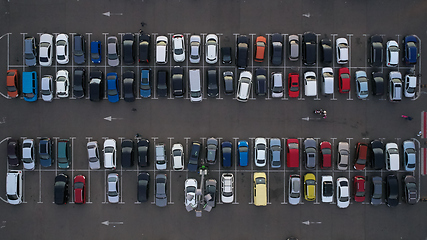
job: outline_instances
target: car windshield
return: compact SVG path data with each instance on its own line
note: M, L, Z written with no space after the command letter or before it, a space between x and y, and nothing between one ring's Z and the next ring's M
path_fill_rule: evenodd
M113 96L118 95L118 93L116 89L109 89L108 91L108 95Z
M191 93L191 97L196 98L200 97L201 96L201 92L197 91L196 93L196 91L192 91Z
M227 192L223 191L223 196L227 197L231 197L233 195L232 192Z
M266 184L265 179L263 177L260 177L256 178L256 184Z
M82 182L77 182L75 183L74 184L74 188L77 189L82 189L84 185Z
M345 79L350 78L349 74L345 73L343 74L341 74L341 78Z
M181 156L181 150L177 149L173 151L173 156Z
M91 53L91 58L94 59L99 59L100 58L99 53Z
M327 148L323 149L322 148L322 153L325 155L330 155L331 153L331 149Z
M114 149L113 147L105 147L104 152L107 153L113 153Z
M340 202L347 202L349 198L350 197L341 197L339 198Z
M180 55L183 54L183 49L179 48L180 49L175 49L175 51L174 51L176 55Z
M138 151L141 155L141 153L145 153L148 149L148 147L144 146L140 146L139 148L138 146Z
M398 154L398 150L395 148L391 148L388 150L390 154Z
M239 148L239 152L248 152L248 147L242 146L240 147Z
M326 196L333 196L333 189L332 182L325 182L323 186L323 195Z
M52 93L48 90L41 90L41 94L44 95L49 95Z
M309 185L315 185L315 181L310 179L308 180L306 180L306 184Z
M231 154L231 148L227 147L226 147L224 148L223 148L222 152L223 150L223 154Z
M32 93L25 93L25 96L28 98L33 98L35 95Z
M187 193L190 192L195 192L196 190L197 189L193 186L188 186L187 189Z

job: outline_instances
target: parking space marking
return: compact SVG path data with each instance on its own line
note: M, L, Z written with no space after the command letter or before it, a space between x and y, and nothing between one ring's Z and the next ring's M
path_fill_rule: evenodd
M120 165L120 191L119 200L120 198L119 204L124 204L123 199L123 193L122 195L123 189L123 167L121 163ZM125 137L124 137L118 137L118 138L120 141L120 148L121 146L124 138L125 140ZM119 154L116 155L120 155L121 156L121 151L117 151L119 152ZM121 158L120 160L122 160Z
M189 149L188 151L189 147L189 140L192 138L188 137L184 137L185 141L185 148L184 152L185 150L184 161L184 166L185 164L185 157L186 155L188 160L189 158ZM183 170L186 171L186 179L188 179L188 172L187 170Z
M169 141L169 145L170 155L169 153L170 159L170 165L169 172L170 178L169 176L170 184L169 190L170 192L169 196L169 200L168 204L174 204L174 202L172 200L172 175L173 169L172 165L173 159L173 154L171 150L172 148L172 139L173 141L174 137L169 137L167 138Z
M283 168L284 166L283 175L283 194L284 194L283 198L283 202L280 203L283 204L287 204L286 197L286 165L286 152L287 154L286 147L286 139L288 138L281 138L283 142L283 149L282 147L283 153Z
M234 94L233 99L234 100L238 99L237 98L237 97L238 83L239 85L238 81L240 74L238 74L237 61L237 56L235 59L234 69L234 73L235 73L234 77L237 81L236 80L237 85L235 91L236 94ZM233 33L234 39L234 47L237 48L237 39L240 34L238 33Z
M156 140L159 138L157 137L153 137L151 138L153 142L153 151L152 151L154 154L153 171L153 175L154 179L155 182L156 176ZM156 183L154 182L153 194L154 198L152 202L151 203L151 204L155 204L156 203L155 201L156 197L155 199L156 193L156 185L155 185Z
M251 197L249 204L253 204L253 175L254 169L253 171L253 166L255 162L255 147L254 142L255 138L251 137L249 137L251 145L250 143L249 149L253 148L253 157L252 155L249 159L248 157L248 164L252 165L251 166L251 180L250 178L251 184L251 192L250 199ZM252 152L251 150L250 152Z
M335 146L335 140L338 138L331 138L331 169L331 173L333 181L333 184L331 184L335 187L333 187L334 193L336 188L335 173L335 168L334 163L337 162L337 159L334 157L337 156L334 152L335 149L337 149L333 146ZM335 200L336 198L335 194L332 200L331 204L336 204Z
M218 162L218 178L220 181L221 177L221 156L222 150L221 143L222 137L219 137L217 138L218 142L218 152L217 156ZM222 202L218 201L217 202L218 204L222 204Z
M267 204L269 205L271 204L270 199L270 190L269 186L270 180L270 164L269 160L270 160L268 157L270 149L270 139L272 138L265 138L266 140L267 145L265 150L266 152L266 158L267 172Z
M332 98L329 99L332 100L338 100L335 97L335 88L336 84L335 83L335 79L338 79L337 76L335 69L340 67L336 67L336 52L335 54L334 49L336 49L336 43L335 36L336 38L337 34L331 34L332 38L332 47L333 51L332 56L332 66L334 82L333 89Z
M252 81L253 83L251 87L250 101L251 100L255 100L256 98L254 96L254 89L256 84L255 81L254 77L252 77ZM250 37L251 35L251 40L250 44L251 46L251 50L252 56L256 56L254 55L254 51L253 49L255 44L254 39L254 35L257 35L253 33L249 33ZM251 60L251 68L253 74L254 72L254 57L252 57ZM236 71L236 75L237 77L237 73ZM237 43L236 44L237 46ZM236 60L237 62L237 59Z
M22 47L23 51L22 52L22 59L23 65L22 63L23 72L25 72L26 65L25 62L25 42L26 34L28 33L21 33L22 37ZM9 40L8 42L7 48L8 54L7 52L9 58L9 49L10 51ZM9 65L9 60L7 63L7 68L8 70L10 66ZM21 96L21 99L23 99L23 96ZM3 34L2 38L4 36ZM8 37L9 39L9 36Z
M201 83L202 95L202 99L206 99L206 95L208 94L204 94L205 92L204 86L205 78L205 65L206 57L203 59L201 56L202 67L202 71L201 69L202 75ZM201 33L201 45L205 44L206 38L207 33ZM202 47L202 52L204 52L206 56L207 53L205 53L205 49L206 48ZM188 85L190 83L189 81ZM207 67L209 66L208 64ZM189 77L188 78L189 80Z
M104 95L103 99L108 99L107 94L108 93L107 88L108 90L107 83L107 76L106 78L107 72L108 52L108 46L107 39L107 35L109 35L109 33L102 33L104 36L105 50L105 54L104 75Z
M90 177L91 170L88 162L87 164L87 173L88 171L87 176L88 174L87 183L87 187L86 191L87 195L87 202L85 202L89 204L93 203L91 201L90 195L91 197L90 191L91 175ZM88 143L89 142L90 142L92 138L93 137L85 137Z
M71 175L71 179L70 179L72 182L71 186L73 187L71 187L72 197L70 203L74 203L74 180L73 182L74 178L74 139L76 139L76 137L70 137L71 141L71 170L72 174Z
M315 171L317 182L320 182L320 184L316 184L316 191L320 194L316 194L316 198L314 204L320 204L319 200L318 199L321 194L321 192L322 191L318 189L320 188L321 189L321 181L321 177L319 177L319 165L320 165L318 160L319 158L318 154L316 154L315 157L315 162L319 164L316 164ZM319 147L319 139L321 138L313 138L316 142L316 149L318 145ZM321 151L316 150L316 153Z
M301 53L298 55L301 55L299 58L301 58L301 59L297 59L299 60L299 67L298 71L301 79L300 82L301 83L302 81L302 84L300 84L300 98L299 96L298 100L305 100L304 96L305 96L305 86L304 73L302 72L302 54ZM302 41L302 34L298 34L299 40L301 43ZM304 91L304 94L303 93Z
M271 76L270 63L269 58L270 60L270 50L271 52L270 44L267 44L267 74L266 78L267 82L267 98L264 99L266 100L270 100L273 99L269 96L271 96L270 85L271 87ZM266 34L267 36L267 42L270 43L270 38L271 34Z
M152 93L151 99L158 99L156 93L157 88L156 87L157 77L156 70L157 64L155 64L153 66L153 70L152 72L150 68L151 75L148 77L152 77L151 85ZM157 54L155 46L153 48L155 54L153 54L154 59L153 60L154 64L156 62L156 54ZM153 38L155 41L157 33L152 33L153 37Z
M120 44L120 50L121 56L119 54L119 59L122 58L121 60L120 69L120 73L116 74L118 75L117 82L118 80L119 96L120 99L124 99L123 86L122 75L123 77L123 66L124 62L123 60L124 58L122 56L124 56L123 47L123 35L126 33L118 33L120 36L120 41L119 46ZM135 66L131 66L129 67L133 67Z
M221 63L220 65L221 59L221 50L220 52L221 46L221 37L224 35L221 33L217 33L215 34L219 36L218 39L218 60L216 66L218 69L217 74L218 92L218 97L215 99L223 100L223 98L221 96L221 88L222 84L221 79Z
M86 99L90 99L90 87L90 78L91 66L92 62L90 54L91 50L91 48L90 47L88 52L87 50L87 64L88 62L87 66L88 70L86 76L86 88L85 90L87 94L86 95ZM91 46L91 37L92 33L86 33L88 40L89 46Z
M287 70L286 63L286 56L287 50L286 52L287 46L286 44L285 46L287 35L289 34L280 34L282 35L282 39L283 45L282 43L283 50L283 54L282 58L283 62L283 67L284 71L283 72L283 83L282 81L283 87L283 95L282 100L288 100L288 98L286 96L286 88L289 92L289 84L285 84L288 83L287 79L288 79L287 77L289 73L285 70Z
M170 51L172 56L171 57L169 63L169 76L167 78L166 82L167 82L171 81L172 71L172 61L174 61L173 54L173 37L174 33L168 33L170 41L171 47L170 46L171 51ZM169 89L167 95L167 99L175 99L172 96L172 89L173 85L171 82L169 85ZM186 60L188 60L188 57L185 57ZM186 51L184 51L184 54L186 54ZM185 50L185 46L187 46L186 44L184 47ZM184 37L184 41L185 43L185 39ZM177 64L176 61L175 64Z
M237 191L237 167L238 163L237 163L240 159L238 153L238 144L239 138L237 137L233 137L235 146L234 152L235 154L235 162L234 167L235 165L234 172L234 193L238 192ZM239 204L237 201L237 194L234 194L234 202L231 204ZM219 185L222 186L221 178L219 178ZM220 186L221 190L221 194L222 193L222 189Z

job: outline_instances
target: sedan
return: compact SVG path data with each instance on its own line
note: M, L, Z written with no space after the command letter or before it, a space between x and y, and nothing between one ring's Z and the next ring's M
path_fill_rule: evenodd
M97 141L92 141L87 143L87 148L89 167L93 170L100 169L101 166L99 154L98 145Z
M372 179L372 189L371 204L375 206L376 206L380 205L382 201L383 189L383 181L381 177L379 176L373 176Z
M205 45L206 49L205 51L206 57L206 62L210 64L215 64L218 60L218 37L214 34L208 34L206 37L206 41Z
M233 95L234 93L234 75L232 71L224 71L223 73L224 89L224 93L227 95Z
M271 168L280 168L281 166L281 153L282 149L281 144L281 140L278 138L271 138L270 141L270 154Z
M137 193L137 198L138 202L145 202L148 200L149 196L149 183L150 177L149 173L145 172L138 174Z
M337 206L340 208L346 208L348 207L350 203L349 188L349 182L347 178L343 177L339 177L337 180L337 195L336 193L337 199Z
M103 148L104 156L104 167L108 169L116 169L116 141L113 139L106 139L104 142L104 150Z
M143 70L145 69L141 70L140 88L140 96L144 98L148 98L151 96L151 92L150 75L150 70Z
M205 183L205 196L211 196L210 197L210 198L208 197L207 204L208 205L212 207L214 207L216 206L216 202L217 182L215 179L207 179Z
M117 173L109 173L107 179L107 190L108 202L111 203L118 203L119 201L119 177Z
M376 35L372 36L371 35L370 42L371 43L370 50L370 60L371 66L377 67L381 67L383 63L383 40L382 36Z
M232 143L228 141L224 141L221 145L222 155L222 166L226 168L228 168L232 166L232 151L233 151L232 147Z
M75 69L74 72L73 90L73 94L75 98L82 98L85 96L86 80L85 69L83 68L79 69Z
M299 95L300 88L299 83L299 74L297 73L289 73L288 76L288 91L289 97L294 98L298 97Z
M393 206L397 206L399 203L399 191L398 180L396 176L394 175L388 175L386 179L386 194L385 199L387 206L391 207Z
M286 161L287 163L287 167L299 167L299 143L298 139L287 139L286 142L287 146L286 150L287 152Z
M185 59L185 49L184 36L180 34L174 34L172 38L172 45L173 57L175 62L183 62Z
M64 34L58 34L56 38L56 60L58 64L66 64L69 62L69 58L68 39L68 35Z
M160 97L167 97L168 95L168 72L165 70L158 70L157 75L157 96Z
M231 51L232 53L231 47L222 47L221 50L222 63L225 64L231 64L232 62L232 58L231 53L232 55Z
M41 66L51 66L52 62L52 55L53 49L52 50L53 41L53 36L50 34L43 34L40 36L39 49L39 61Z
M129 70L124 73L123 74L123 90L124 100L127 102L134 102L135 98L134 93L134 76L135 76L134 72Z
M271 77L272 79L272 83L271 94L272 98L279 98L283 97L284 93L283 94L284 89L283 82L283 77L281 72L273 72Z
M368 154L368 145L364 143L359 143L361 142L357 143L356 148L355 160L354 167L357 170L364 170L366 166Z
M303 42L302 49L303 61L304 65L312 65L316 64L317 54L317 48L316 50L317 44L317 38L315 34L311 32L308 32L304 33L302 38Z
M65 98L69 96L69 75L67 70L59 70L56 75L56 96L60 98Z
M74 202L77 204L84 204L86 201L86 181L84 176L82 175L78 175L74 177Z
M52 148L52 143L50 138L41 138L39 141L39 153L40 165L44 167L49 167L52 165L54 161L52 157L52 151L51 146Z
M305 200L310 201L314 201L316 198L316 178L314 174L312 173L306 173L304 177L304 188Z
M20 162L19 153L20 146L19 148L19 142L16 140L12 139L8 139L7 146L7 154L8 162L9 166L14 167L19 166Z
M404 62L409 65L412 65L417 63L418 54L417 52L417 48L416 43L417 45L417 40L416 36L412 35L411 35L404 37Z
M348 68L340 68L339 71L339 92L342 93L346 93L350 91L350 73Z
M9 69L6 74L7 76L7 80L6 78L7 84L7 92L8 96L12 98L17 98L19 95L18 88L18 71L15 69Z
M224 203L232 203L234 199L234 177L232 173L223 173L221 176L221 201Z
M405 74L404 87L404 93L405 97L411 98L416 96L415 95L417 84L417 78L416 76L411 74L407 74L406 76Z
M267 94L267 73L266 69L263 68L259 68L255 70L255 91L258 96L263 96Z
M73 58L75 63L78 64L84 64L86 61L85 57L86 51L86 42L83 36L79 34L75 35L74 34L74 39Z
M396 41L392 40L391 40L387 42L386 65L388 67L395 67L398 65L399 59L399 52L400 50Z
M333 181L333 177L329 175L325 175L323 176L322 177L321 194L321 198L322 202L329 203L333 202L334 190Z
M121 144L121 161L122 167L132 167L134 162L133 141L130 139L124 139Z
M314 169L316 166L317 145L316 141L312 138L307 138L304 142L304 148L306 164L306 168L310 169Z
M206 160L208 164L214 164L216 163L218 146L218 140L214 138L209 138L208 140L207 138L206 155Z
M338 38L336 41L337 62L339 64L345 64L348 62L349 56L349 49L348 42L346 38Z
M148 156L149 158L149 141L146 139L138 139L137 142L137 147L138 161L138 165L141 167L145 167L149 165Z
M248 57L248 52L249 40L246 35L241 35L237 38L236 57L236 64L239 69L244 69L247 67Z
M373 72L372 75L371 87L372 89L372 94L376 96L382 96L384 93L384 88L385 84L384 82L383 73L381 72Z
M278 66L282 64L283 54L283 36L278 33L276 33L272 35L272 54L271 59L272 65L277 66Z
M299 36L297 35L290 35L288 40L289 42L289 60L292 61L297 61L299 57Z
M263 62L265 53L266 45L266 38L263 36L258 36L256 39L255 45L255 49L254 60L256 62Z
M63 205L67 203L68 199L68 186L69 180L67 175L62 173L60 174L59 174L55 177L54 190L54 203L58 205Z
M293 174L289 176L289 189L288 200L291 205L298 205L301 199L301 179L300 175L296 174Z
M248 100L251 88L252 80L252 74L248 71L242 71L240 74L240 76L238 82L238 87L236 95L237 100L241 102L247 102Z
M407 140L403 142L403 148L404 156L403 154L404 161L405 171L415 171L416 161L416 153L415 144L414 142L410 140Z
M123 60L124 64L129 65L135 64L134 63L134 54L135 56L134 48L135 50L134 43L134 35L130 33L127 33L123 35Z
M385 164L384 145L380 140L374 140L370 142L371 156L371 167L374 169L380 169L384 168Z
M155 159L156 169L159 170L166 170L167 166L167 158L166 154L165 145L162 143L158 143L160 144L156 144L155 149Z
M118 45L118 41L117 37L113 36L111 36L107 38L107 61L109 66L118 66L120 62L119 55Z
M255 145L254 149L255 153L254 155L255 165L258 167L263 167L266 165L267 149L267 143L265 138L256 138L255 141Z
M156 206L161 207L166 207L167 205L167 197L166 193L167 189L166 186L167 178L166 174L162 174L160 173L156 175L155 182L155 200Z
M113 72L109 73L108 73L106 77L107 79L107 92L108 100L113 103L118 102L120 98L119 94L118 83L118 77L117 73Z
M32 139L24 139L22 143L22 152L21 157L22 155L22 160L24 169L29 170L34 170L35 168L35 157L34 140Z
M332 63L333 52L332 43L330 39L322 39L320 42L321 52L322 62L327 65Z
M198 63L200 62L201 48L201 40L200 36L196 35L192 35L191 37L190 35L190 56L189 58L191 63Z
M179 66L176 66L172 68L171 73L172 89L172 93L175 98L180 98L184 97L185 92L184 81L184 73L183 68Z
M218 83L217 70L215 69L211 69L207 71L207 93L208 97L217 97L219 93Z
M365 178L362 176L354 176L353 180L353 184L354 198L356 202L364 202L365 200Z
M239 166L246 166L248 165L249 153L249 146L247 141L239 141L238 144L238 150Z
M173 162L173 169L176 171L182 171L184 168L184 150L182 144L177 143L173 145L171 150L172 154Z
M368 86L368 79L365 71L360 70L355 72L356 86L356 90L357 96L359 99L363 99L368 97L369 93Z
M143 34L143 33L139 35L139 62L142 63L149 63L150 59L150 48L151 36L148 34Z
M399 155L398 146L396 143L387 143L385 148L386 152L386 169L390 171L398 171L399 169L400 163L400 159Z
M197 189L197 180L192 178L190 178L185 180L184 190L185 192L184 197L185 195L185 205L187 209L191 210L197 207L196 191Z
M338 157L337 166L338 170L345 170L348 168L350 151L349 146L350 145L346 142L339 142L338 147Z
M330 168L332 165L332 150L331 143L326 141L324 141L320 143L320 152L321 164L321 168Z
M198 142L193 142L191 148L190 154L187 167L189 172L196 172L199 166L200 152L202 148L202 145Z
M90 47L91 45L90 54L90 55L92 63L97 64L101 63L101 52L102 54L101 45L101 41L92 41Z
M409 204L416 204L418 200L418 193L415 176L408 175L403 178L404 190L404 200Z

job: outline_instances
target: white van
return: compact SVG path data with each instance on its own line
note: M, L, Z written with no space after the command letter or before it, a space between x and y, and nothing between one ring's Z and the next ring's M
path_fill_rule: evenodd
M11 170L7 173L6 182L7 200L9 204L16 205L22 203L22 192L23 192L22 188L22 184L23 180L22 171L18 170Z
M305 96L317 96L317 83L316 76L315 72L311 71L308 71L304 73L304 82Z
M168 38L165 36L158 36L156 39L156 63L159 64L166 64L168 60L167 52L168 46Z
M334 79L333 72L332 68L326 67L327 68L322 68L322 84L321 86L322 90L322 94L325 95L333 94L334 90Z
M189 69L189 74L190 94L190 98L191 102L198 102L202 101L201 81L200 69L192 69L190 71Z

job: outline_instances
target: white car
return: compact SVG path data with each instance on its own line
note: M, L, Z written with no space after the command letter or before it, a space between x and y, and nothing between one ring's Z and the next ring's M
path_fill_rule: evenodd
M308 71L304 73L304 84L305 96L317 96L317 86L316 73L313 71Z
M234 177L232 173L223 173L221 177L221 201L224 203L232 203L234 199Z
M396 143L387 143L385 147L386 153L386 169L390 171L398 171L399 169L400 163L400 159L399 155L398 146Z
M183 62L185 59L185 49L184 36L180 34L174 34L172 38L172 45L173 57L175 62Z
M23 187L22 189L23 182L23 178L22 171L20 170L11 170L7 173L6 182L6 195L8 204L17 205L21 203L22 203L23 193Z
M321 198L322 202L329 203L330 203L333 201L334 189L333 184L333 180L332 176L328 175L323 175L325 176L322 176L321 195Z
M349 188L349 182L347 178L343 177L339 177L337 180L337 195L336 193L337 199L337 206L340 208L346 208L348 207L350 203Z
M156 169L159 170L165 170L167 167L167 162L165 146L163 143L160 143L155 146L155 151Z
M364 99L368 97L369 95L368 79L365 71L361 70L355 72L356 88L357 97L360 99Z
M206 62L210 64L214 64L217 63L218 57L218 37L214 34L210 34L206 36L206 43L205 45L206 49L205 54L206 52Z
M104 142L104 146L103 150L104 154L104 167L108 169L116 169L116 141L113 139L106 139Z
M349 49L348 42L346 38L338 38L336 41L337 60L337 63L340 64L345 64L348 62L349 54Z
M405 75L404 86L404 93L405 97L414 97L415 95L416 87L417 83L417 79L416 76L412 75Z
M252 73L251 73L248 71L242 71L240 74L240 76L238 82L238 88L236 93L236 97L238 101L243 102L247 102L248 100L251 88L252 80Z
M69 82L68 71L66 70L60 70L57 72L56 79L56 96L60 98L65 98L69 96Z
M176 171L182 171L184 168L184 153L183 146L180 144L174 144L172 147L173 166L173 169Z
M283 77L281 72L273 72L272 75L272 87L271 91L272 98L279 98L283 97L284 93L283 94L284 89L283 82Z
M92 141L87 143L87 148L89 165L90 169L100 169L101 166L100 161L99 154L98 145L97 141Z
M201 40L200 36L196 35L192 35L190 38L190 62L193 63L198 63L200 62L201 48Z
M254 156L255 164L257 167L263 167L266 165L267 159L267 143L265 138L256 138L255 141L255 152Z
M44 75L41 82L41 92L42 98L44 101L51 102L53 98L52 89L52 81L53 77L50 75Z
M195 179L190 178L185 181L185 206L190 209L193 209L197 207L196 194L197 184L197 180Z
M52 58L53 48L52 50L53 42L53 36L50 34L43 34L40 36L39 51L39 62L41 66L51 66L52 62Z
M387 42L386 61L387 68L388 67L395 67L398 65L399 57L399 52L400 50L397 42L393 40L391 40Z
M334 93L334 80L333 69L329 67L324 67L326 68L322 68L322 85L321 83L322 90L322 94L325 95L329 95Z
M288 200L291 205L297 205L300 203L301 195L301 179L300 175L296 174L294 174L289 176L289 189Z
M107 179L107 183L108 191L107 189L108 201L110 203L118 203L119 201L119 178L117 173L109 173Z
M34 140L32 139L24 139L22 145L22 158L24 169L29 170L34 170L35 168L35 159Z
M168 56L167 52L168 48L168 38L165 36L158 36L156 39L156 63L159 64L166 64L168 60Z
M58 34L56 38L56 60L58 64L66 64L69 62L69 58L68 39L68 35L64 34Z

